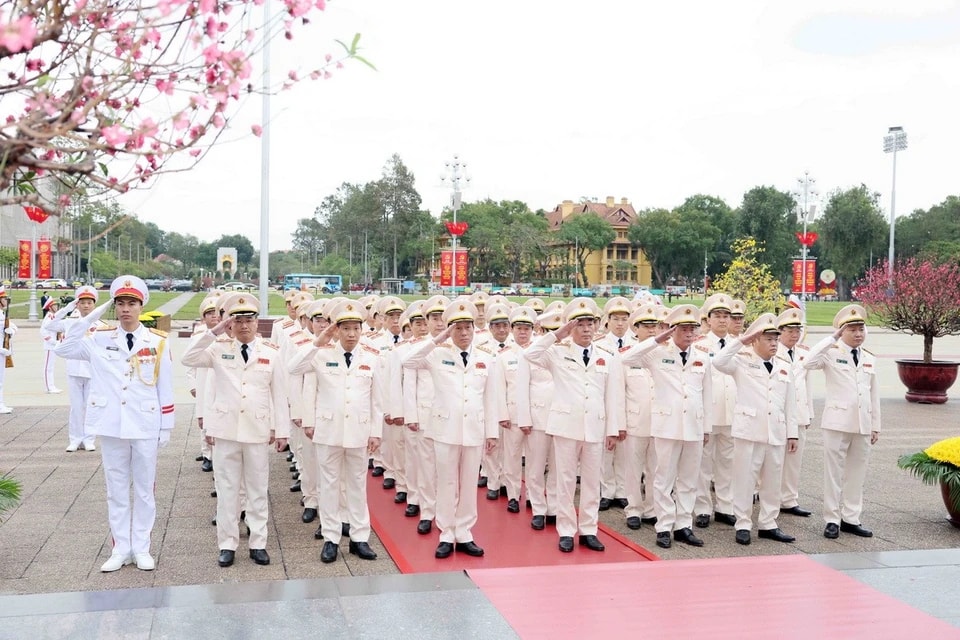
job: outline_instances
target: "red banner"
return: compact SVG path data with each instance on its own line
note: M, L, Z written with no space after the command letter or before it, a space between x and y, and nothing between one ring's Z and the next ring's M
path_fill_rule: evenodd
M802 293L813 294L817 293L816 282L816 258L806 258L806 270L805 287L804 284L803 272L804 262L801 258L793 260L793 281L792 292L798 294Z
M440 269L440 286L445 287L453 286L460 287L466 287L468 283L468 251L461 249L456 252L456 269L454 270L454 258L452 250L445 250L441 252ZM454 271L456 272L456 283L453 282Z
M45 222L49 215L42 208L35 206L23 206L24 210L29 219L36 222L41 223Z
M466 287L468 283L468 252L464 250L456 252L456 277L455 286L460 287Z
M23 279L29 279L31 276L31 266L32 242L29 240L18 240L19 249L18 278Z
M37 260L37 278L40 280L52 278L52 251L51 240L42 237L37 244L38 255Z

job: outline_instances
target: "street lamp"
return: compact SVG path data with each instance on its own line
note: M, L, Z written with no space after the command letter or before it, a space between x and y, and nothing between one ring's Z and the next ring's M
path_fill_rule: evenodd
M809 219L815 217L816 206L814 203L819 194L814 187L816 182L815 178L811 178L808 171L805 171L803 178L797 178L797 189L794 193L798 198L802 199L803 237L801 241L802 246L801 275L801 300L806 300L806 277L807 271L806 267L807 261L808 244L807 239L807 227Z
M894 254L895 224L895 204L896 182L896 166L897 152L907 149L907 135L903 128L898 126L888 128L888 133L884 138L884 144L883 148L884 152L893 154L892 186L891 193L890 218L890 234L888 258L888 277L892 284L893 276Z
M439 177L444 184L449 184L452 189L451 201L451 207L453 215L453 223L457 224L457 213L461 205L461 187L469 184L471 177L466 174L467 163L461 161L458 155L454 153L453 160L445 162L445 170ZM457 265L456 258L457 234L451 234L452 238L452 285L455 294L457 285Z

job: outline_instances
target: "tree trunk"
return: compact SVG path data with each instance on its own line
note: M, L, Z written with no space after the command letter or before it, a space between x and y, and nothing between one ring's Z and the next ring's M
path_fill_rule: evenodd
M926 363L932 362L932 349L934 337L931 335L924 335L923 361Z

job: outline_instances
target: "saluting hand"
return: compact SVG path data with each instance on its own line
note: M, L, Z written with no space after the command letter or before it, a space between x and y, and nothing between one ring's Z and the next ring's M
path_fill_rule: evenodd
M676 332L677 325L674 325L660 333L655 337L655 344L663 344L667 342L672 336Z
M313 344L317 347L323 347L329 345L336 335L338 330L338 326L331 322L315 339Z
M749 346L753 344L758 338L763 331L759 329L752 332L743 335L739 338L741 342L744 346Z
M572 331L577 325L579 321L578 317L567 322L554 332L555 337L558 341L563 339L570 335Z
M102 317L107 310L112 304L112 300L98 306L91 311L85 318L89 324L93 324Z
M223 318L219 323L210 330L215 336L219 336L229 329L231 329L233 325L233 317L228 315Z
M380 448L381 438L371 437L368 440L368 445L367 447L368 453L374 453Z
M453 328L453 324L450 324L433 339L435 345L439 345L446 341L450 336L452 332Z

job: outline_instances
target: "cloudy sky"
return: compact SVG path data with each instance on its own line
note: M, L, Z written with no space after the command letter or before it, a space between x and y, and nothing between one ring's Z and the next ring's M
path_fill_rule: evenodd
M881 149L888 126L904 126L910 147L897 156L897 213L905 214L958 193L960 5L944 0L810 0L800 3L758 1L665 3L549 0L329 0L327 11L294 41L274 47L274 78L337 51L331 40L362 33L363 54L377 66L377 72L353 63L329 80L303 84L271 101L270 250L289 248L297 220L306 217L344 181L360 183L377 179L386 160L395 152L414 173L425 207L437 215L451 195L439 178L446 162L459 153L473 179L463 199L522 199L533 209L550 209L565 199L627 197L637 208L674 206L693 193L714 194L737 206L745 190L762 183L791 191L808 171L821 194L865 183L879 194L888 215L893 159ZM125 196L123 203L145 220L210 241L224 233L243 233L260 247L260 140L246 132L261 119L259 99L253 99L234 120L234 132L193 171L164 177L152 189Z

